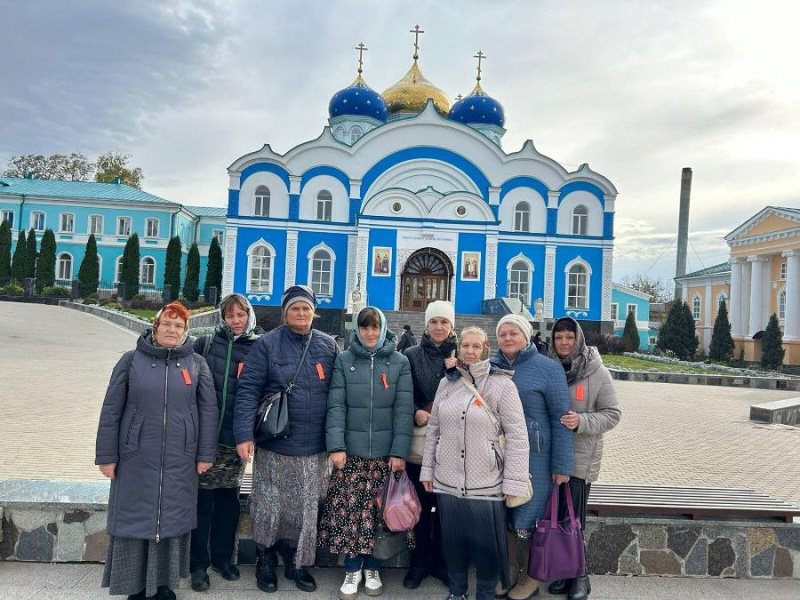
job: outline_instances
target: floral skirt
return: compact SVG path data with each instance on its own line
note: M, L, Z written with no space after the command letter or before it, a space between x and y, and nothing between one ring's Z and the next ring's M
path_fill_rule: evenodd
M326 452L305 456L292 456L282 455L263 449L257 449L254 460L253 475L253 490L250 497L250 513L252 520L252 533L255 543L270 547L283 539L296 548L295 567L311 566L315 563L318 514L321 502L325 495L328 479L328 460Z
M236 449L218 445L217 448L217 458L211 468L199 477L199 485L200 489L240 488L246 465L239 457Z
M343 469L334 468L322 514L318 535L318 544L332 553L344 553L351 558L361 554L370 555L375 542L376 528L382 516L376 502L376 492L387 482L390 472L387 458L367 459L349 455ZM409 547L414 548L413 532L408 532Z

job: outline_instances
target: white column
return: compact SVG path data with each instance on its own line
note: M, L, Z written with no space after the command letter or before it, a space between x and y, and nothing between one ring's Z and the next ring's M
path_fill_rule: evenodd
M759 331L765 329L767 323L764 318L765 310L767 299L764 293L767 272L768 258L761 256L750 256L747 260L751 264L750 293L750 302L749 335L751 337Z
M740 299L740 304L742 311L740 322L740 330L744 338L748 336L749 329L750 301L750 286L752 270L750 263L743 259L742 268L742 285Z
M486 235L486 246L484 266L484 300L493 299L497 297L496 285L497 267L498 239L498 235Z
M800 249L784 251L782 255L787 258L786 287L786 308L784 324L784 334L783 339L788 340L800 340Z
M285 279L284 290L296 284L296 269L297 257L298 235L298 231L294 230L287 230L285 265Z
M742 292L742 276L743 266L740 259L731 259L731 283L729 304L728 309L731 326L731 334L734 338L742 336L743 328L741 327L742 319L741 294Z
M613 263L613 248L603 248L602 279L602 289L601 296L602 300L601 309L601 321L607 321L611 320L611 308Z
M545 261L544 280L543 301L544 305L543 310L543 316L546 318L553 318L554 300L555 276L556 247L548 244L545 248ZM531 307L536 298L531 298Z
M712 287L710 283L705 286L704 298L705 296L705 305L703 308L703 330L702 341L705 351L709 348L714 324L712 317L713 306L716 301L717 300L712 298Z
M223 270L223 278L221 296L222 297L233 292L234 271L235 265L238 229L235 227L227 226L225 236L225 254ZM247 259L245 258L243 268L247 269ZM245 294L245 289L240 291Z
M367 279L369 256L368 258L369 233L369 229L359 229L356 250L356 273L361 275L361 285L362 301L367 305L369 301L367 286Z
M352 290L356 287L357 279L357 242L358 236L355 234L349 234L348 239L347 266L345 301L345 308L348 313L352 313Z

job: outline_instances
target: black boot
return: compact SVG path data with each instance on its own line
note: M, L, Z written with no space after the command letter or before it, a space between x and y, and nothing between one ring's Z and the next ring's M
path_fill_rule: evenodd
M132 594L127 596L127 600L146 600L147 598L145 591L146 590L142 590L136 594Z
M277 591L277 578L276 574L277 560L277 555L274 548L267 548L263 546L257 546L257 557L256 570L257 586L261 591L269 593Z
M562 579L552 582L548 587L548 593L552 595L563 595L568 593L572 587L574 579Z
M307 592L313 592L317 588L315 580L305 567L294 568L296 549L292 548L285 544L278 544L278 550L284 563L284 574L287 579L294 581L297 588L302 591Z
M591 592L591 586L588 575L581 575L575 579L573 584L569 592L568 597L569 600L586 600L589 596Z
M407 573L403 581L403 586L408 589L416 589L420 587L421 583L430 573L428 569L424 567L416 567L412 566Z

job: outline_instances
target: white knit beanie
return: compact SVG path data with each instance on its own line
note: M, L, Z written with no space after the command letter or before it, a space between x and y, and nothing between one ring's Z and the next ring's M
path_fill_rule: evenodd
M526 344L530 346L531 339L533 332L531 324L526 319L520 315L514 314L508 314L501 318L497 324L496 329L496 335L499 339L499 331L501 326L505 324L511 324L517 327L522 333L526 340Z
M437 300L427 305L425 316L426 325L431 319L439 317L448 320L453 328L455 328L455 313L453 304L447 301Z

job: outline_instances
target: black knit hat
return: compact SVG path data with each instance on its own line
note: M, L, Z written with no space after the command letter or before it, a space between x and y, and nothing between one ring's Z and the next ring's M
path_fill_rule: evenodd
M304 285L296 285L289 288L283 293L281 301L282 312L285 313L291 305L299 301L309 303L314 311L317 304L316 297L312 289Z

